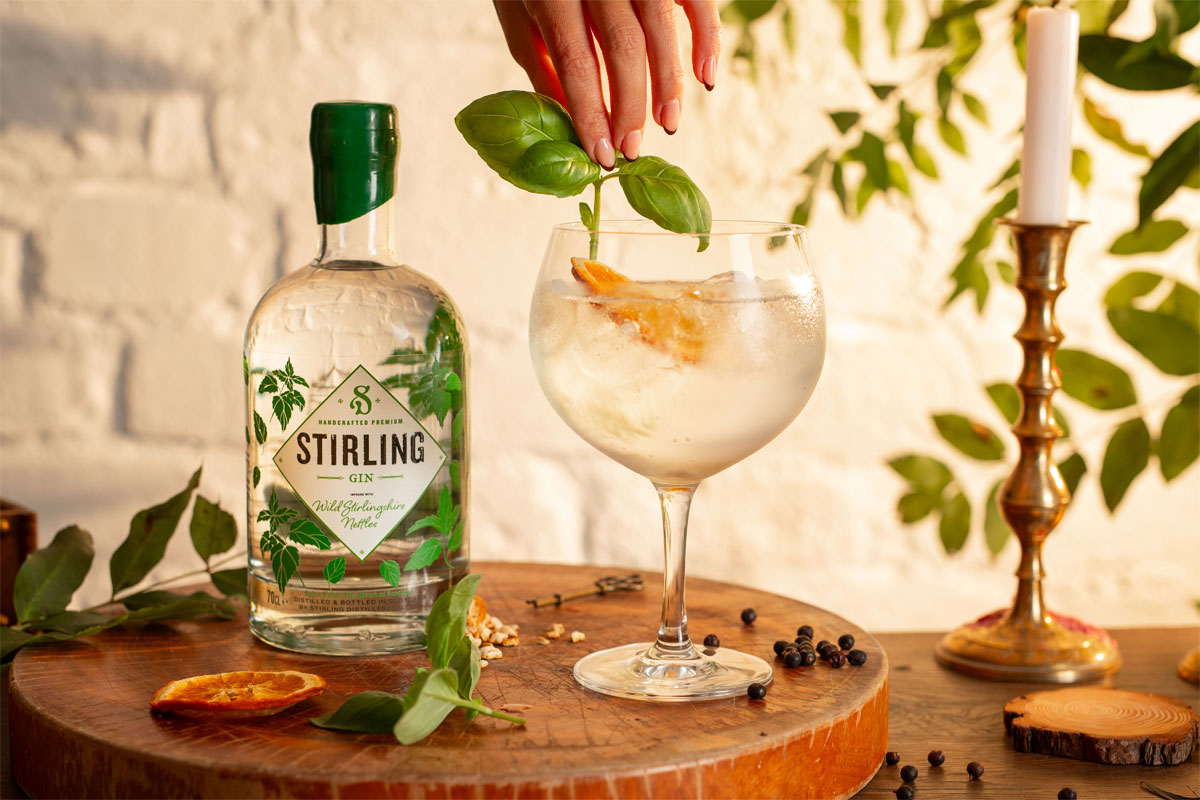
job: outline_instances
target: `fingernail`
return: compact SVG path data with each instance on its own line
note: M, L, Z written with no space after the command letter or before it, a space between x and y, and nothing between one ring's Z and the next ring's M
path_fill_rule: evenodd
M594 146L593 159L606 169L610 170L614 168L615 164L615 154L611 143L607 137L603 137L598 140Z
M634 130L626 135L621 146L621 150L624 156L629 160L636 160L639 154L642 137L642 130Z
M707 90L712 91L715 85L716 61L716 56L711 56L702 64L701 76Z
M678 127L681 108L680 102L677 98L669 101L663 105L660 112L661 124L665 132L669 134L674 134Z

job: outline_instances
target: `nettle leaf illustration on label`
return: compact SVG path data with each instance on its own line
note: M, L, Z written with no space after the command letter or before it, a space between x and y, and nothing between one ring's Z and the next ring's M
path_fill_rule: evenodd
M258 393L262 395L271 395L272 416L278 420L282 429L286 431L294 411L302 411L305 406L305 399L296 386L309 387L307 380L295 374L290 358L284 368L271 371L264 376L259 385ZM266 425L255 411L254 424L257 441L261 444L266 441Z
M300 423L274 456L274 464L313 516L359 560L365 560L392 532L428 488L448 458L438 441L367 369L359 365ZM292 541L308 545L307 537L322 533L319 527L306 519L311 527L292 525ZM346 569L344 562L331 562L326 569L326 577L332 584L343 578ZM278 370L267 377L278 377L280 394L287 391Z
M257 520L268 523L268 529L260 537L260 550L270 559L277 584L281 592L298 569L300 552L296 545L309 546L328 551L332 545L328 536L312 521L301 516L299 512L280 503L277 494L273 489L267 508L259 513Z

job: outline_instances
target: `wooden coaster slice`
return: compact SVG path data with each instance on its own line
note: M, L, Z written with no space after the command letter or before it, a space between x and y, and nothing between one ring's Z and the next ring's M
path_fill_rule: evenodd
M1031 693L1011 700L1004 707L1005 726L1012 735L1014 750L1079 759L1109 764L1178 765L1190 757L1200 731L1200 714L1181 700L1161 695L1092 686L1085 686Z

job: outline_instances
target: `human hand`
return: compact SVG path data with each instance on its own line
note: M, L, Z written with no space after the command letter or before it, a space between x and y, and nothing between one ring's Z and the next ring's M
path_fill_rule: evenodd
M609 170L615 166L614 144L628 160L638 158L645 123L647 62L651 79L653 120L671 135L677 130L682 108L683 83L673 5L682 5L692 32L692 66L695 77L711 91L714 86L721 31L715 0L604 0L493 0L511 55L526 72L535 90L560 102L569 110L584 150L599 164ZM603 95L593 36L600 46L608 77L610 114Z

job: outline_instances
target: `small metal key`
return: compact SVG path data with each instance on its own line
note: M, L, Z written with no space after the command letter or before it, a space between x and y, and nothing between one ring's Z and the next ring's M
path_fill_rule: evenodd
M568 594L556 593L552 597L536 599L530 599L526 601L535 608L539 608L551 605L560 606L565 602L594 595L603 595L615 591L640 591L644 588L643 577L639 574L631 574L623 577L607 576L597 579L591 588Z

